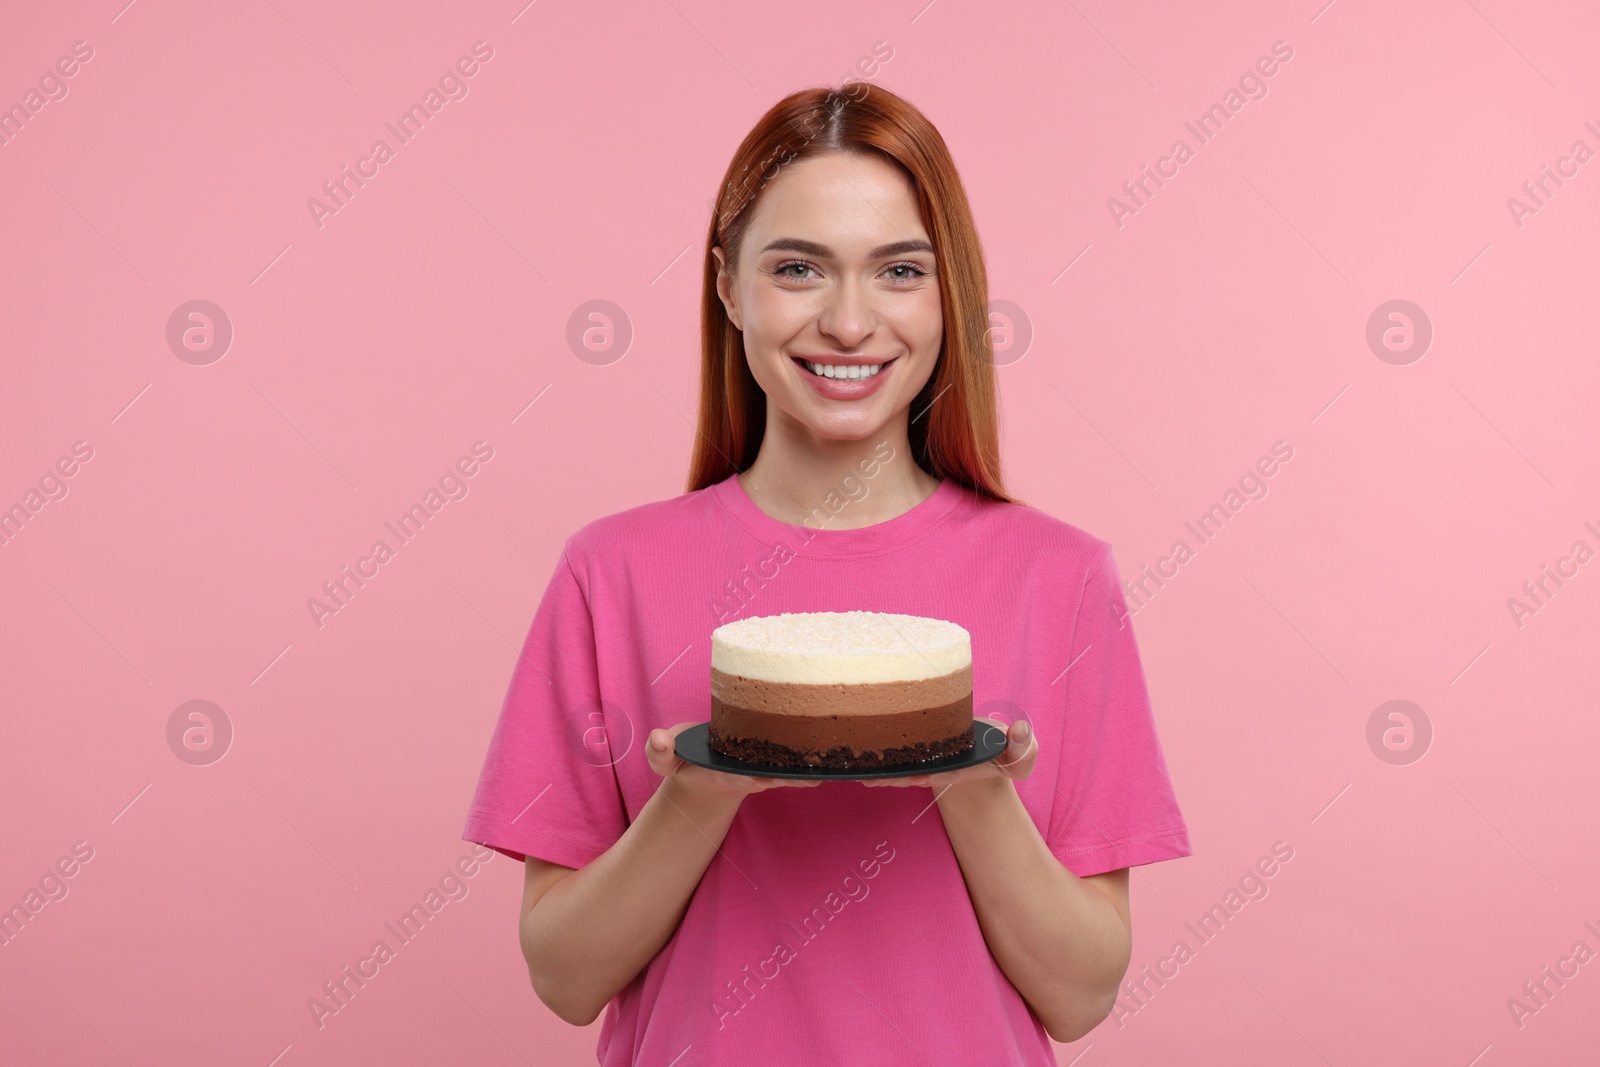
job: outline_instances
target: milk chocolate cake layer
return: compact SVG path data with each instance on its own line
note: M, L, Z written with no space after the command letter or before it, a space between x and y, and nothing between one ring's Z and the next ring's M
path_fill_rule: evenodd
M730 704L713 695L710 740L714 750L739 759L782 766L875 767L930 760L970 750L975 742L971 691L945 705L885 713L863 714L841 711L795 715L757 710ZM863 687L826 687L858 690Z
M714 666L711 671L711 689L713 696L728 704L751 710L777 712L791 716L838 714L878 715L936 707L949 704L972 693L972 670L970 662L951 673L929 678L865 683L807 683L772 681L750 678L720 670Z

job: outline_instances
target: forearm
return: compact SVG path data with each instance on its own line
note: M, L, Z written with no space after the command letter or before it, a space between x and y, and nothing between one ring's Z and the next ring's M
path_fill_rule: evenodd
M585 1026L646 966L674 933L700 880L720 846L741 802L738 796L705 795L686 788L678 778L666 778L619 840L593 861L557 882L521 919L520 940L533 983L541 999L568 1022Z
M1003 971L1058 1041L1076 1040L1109 1014L1131 955L1131 937L1119 913L1103 893L1065 868L1049 851L1010 780L999 778L952 786L939 795L940 813L956 854L986 942Z

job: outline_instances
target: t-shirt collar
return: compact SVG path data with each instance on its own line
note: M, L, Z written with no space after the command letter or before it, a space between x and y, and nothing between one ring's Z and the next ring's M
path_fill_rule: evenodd
M711 494L737 523L765 544L784 543L798 555L814 558L843 558L879 554L911 544L949 515L969 493L958 483L946 477L931 495L901 515L876 524L854 529L831 528L836 515L845 515L853 503L842 487L832 497L820 502L809 523L792 525L768 515L755 504L735 474L710 487ZM871 481L862 477L859 481L870 487Z

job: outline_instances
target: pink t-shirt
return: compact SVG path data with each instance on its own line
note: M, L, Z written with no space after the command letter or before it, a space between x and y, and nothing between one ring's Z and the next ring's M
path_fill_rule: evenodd
M659 785L642 748L648 729L710 719L710 631L734 618L790 612L863 610L913 614L958 622L971 633L975 714L1007 722L1027 716L1041 746L1035 769L1016 789L1050 852L1078 877L1192 854L1187 831L1169 780L1110 544L1028 506L996 503L948 480L913 510L859 530L790 526L763 513L733 476L717 485L592 521L570 537L533 620L487 752L463 835L520 861L526 854L579 869L617 841ZM693 1067L869 1062L882 1065L1054 1065L1049 1037L988 950L931 788L868 788L857 782L827 782L813 789L772 789L746 797L670 941L605 1010L597 1049L600 1064ZM819 521L871 488L870 478L856 478L817 513Z

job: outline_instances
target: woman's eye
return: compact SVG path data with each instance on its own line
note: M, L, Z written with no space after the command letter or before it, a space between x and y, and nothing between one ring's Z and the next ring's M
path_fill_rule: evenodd
M776 276L796 280L810 280L816 269L812 264L804 261L789 261L774 268L773 272ZM887 269L893 281L913 281L927 276L928 272L916 263L904 262L893 264ZM812 272L811 276L804 272Z

